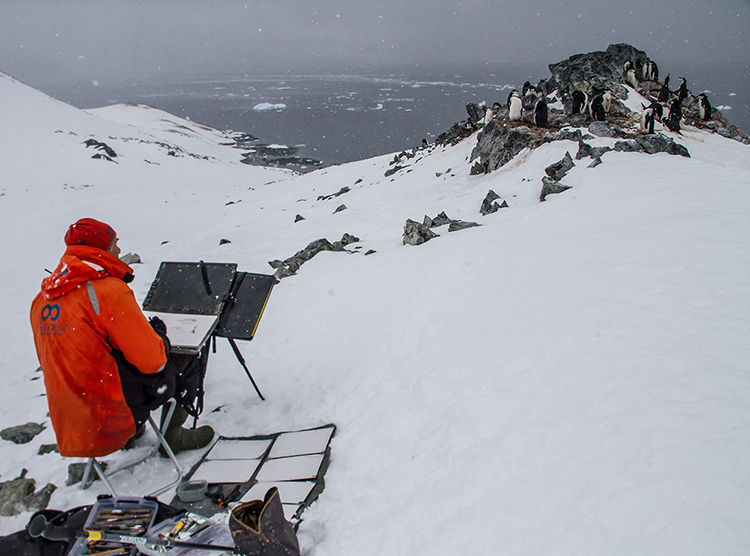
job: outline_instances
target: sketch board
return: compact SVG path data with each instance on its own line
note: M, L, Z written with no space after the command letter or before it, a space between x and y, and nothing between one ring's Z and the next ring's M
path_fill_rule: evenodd
M225 263L162 262L143 304L143 310L168 313L220 315L227 296L232 286L237 265Z
M242 272L237 274L227 305L216 331L216 336L245 340L252 340L276 280L275 276Z

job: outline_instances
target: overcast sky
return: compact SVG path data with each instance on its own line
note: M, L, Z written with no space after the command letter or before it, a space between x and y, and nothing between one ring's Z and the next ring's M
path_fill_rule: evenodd
M618 2L574 0L381 0L275 0L269 1L199 0L0 0L0 70L36 87L47 84L111 84L150 80L298 73L375 71L400 66L410 69L490 63L497 67L539 65L540 77L546 76L546 65L579 53L605 49L611 43L628 42L658 62L697 68L712 62L736 67L740 75L750 75L750 0L622 0Z

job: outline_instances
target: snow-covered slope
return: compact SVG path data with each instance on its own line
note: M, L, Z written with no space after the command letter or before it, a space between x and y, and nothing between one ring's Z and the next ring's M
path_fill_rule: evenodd
M743 554L750 548L750 412L750 292L749 221L750 147L703 131L687 130L678 138L692 157L609 152L595 169L582 160L563 180L573 189L538 202L544 168L578 146L562 140L522 154L489 175L469 176L469 158L477 138L419 153L404 170L385 178L393 154L301 175L241 165L215 132L150 109L125 106L82 113L0 75L0 195L2 335L0 428L32 421L49 423L28 323L28 307L47 269L57 264L68 224L85 215L105 220L117 230L123 249L141 255L133 288L141 301L162 260L237 262L241 270L272 273L267 261L289 257L317 238L338 239L346 232L362 239L346 253L322 252L275 288L254 341L241 347L267 401L259 401L228 346L221 344L209 364L204 421L225 436L258 434L335 423L338 427L323 495L305 514L299 532L303 553L320 555L383 554ZM18 446L0 440L0 481L14 478L24 466L40 485L56 483L50 507L66 508L91 502L101 486L83 492L64 485L68 461L55 454L36 455L40 444L55 442L50 426L29 444ZM481 227L447 233L417 247L402 245L403 222L443 211L451 218L481 223ZM136 476L115 476L117 486L133 495L146 492L166 463L152 459ZM82 142L89 138L105 142L118 152L117 163L93 159ZM482 218L478 208L490 188L508 201L509 207ZM209 159L171 156L156 143L167 142ZM0 518L0 533L20 529L29 517ZM200 452L179 455L186 468L199 459ZM344 186L351 191L323 201Z

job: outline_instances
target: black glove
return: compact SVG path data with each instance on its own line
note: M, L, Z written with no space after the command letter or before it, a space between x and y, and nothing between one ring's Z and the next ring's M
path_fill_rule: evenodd
M160 335L163 336L167 336L167 326L158 316L154 316L149 319L150 326Z

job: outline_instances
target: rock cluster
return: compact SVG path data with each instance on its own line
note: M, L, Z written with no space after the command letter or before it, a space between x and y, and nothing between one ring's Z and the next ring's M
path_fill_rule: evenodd
M566 155L559 161L545 168L545 172L547 175L542 178L543 185L540 197L540 202L544 201L547 195L560 193L572 187L562 184L559 180L563 178L575 165L569 152L566 152Z
M19 477L10 481L0 482L0 515L5 516L12 516L27 511L31 512L46 509L51 495L55 491L57 487L50 483L37 492L35 480L26 477L27 470L23 469Z
M295 255L284 260L278 260L270 261L269 265L277 271L273 274L278 280L290 276L295 275L301 266L322 251L331 251L342 252L346 251L345 247L350 244L359 242L360 239L345 232L340 241L332 243L325 238L319 239L310 243L305 249L298 251Z
M83 144L88 148L90 147L96 149L94 150L99 151L92 156L93 159L103 159L111 162L115 162L113 159L117 157L116 152L109 146L105 143L98 141L94 139L87 139Z
M452 232L479 226L477 222L467 222L459 220L454 220L448 217L444 211L433 218L426 215L425 216L422 224L408 218L404 226L403 241L403 245L419 245L440 236L431 229L443 226L448 225L448 232Z
M509 208L507 201L503 200L501 205L496 202L502 198L493 190L489 190L480 208L480 213L484 216L497 212L501 208Z
M248 141L241 144L250 148L243 153L242 163L250 165L278 167L288 168L299 171L308 171L322 166L322 162L313 158L298 156L299 149L295 147L271 145L261 143L257 143L250 145L254 141Z

